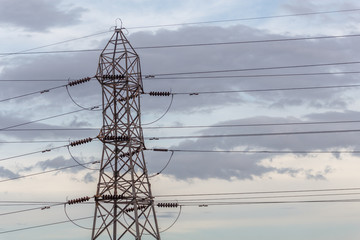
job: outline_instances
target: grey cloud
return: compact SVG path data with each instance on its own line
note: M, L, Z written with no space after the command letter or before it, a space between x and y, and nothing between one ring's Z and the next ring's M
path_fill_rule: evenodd
M13 171L7 169L1 166L0 167L0 178L14 178L19 176L18 174L13 172Z
M14 26L24 28L30 31L45 31L53 27L58 27L67 26L75 24L79 22L81 14L86 11L85 8L75 7L71 7L66 10L61 9L59 0L56 2L48 0L1 0L0 3L1 6L0 11L0 23L4 24L8 24Z
M83 181L86 183L92 183L96 181L97 180L93 175L92 173L88 173L83 177Z
M261 67L278 66L347 61L353 58L348 46L352 46L354 52L360 49L357 38L345 38L340 40L331 39L318 41L295 41L279 43L257 44L244 44L208 47L157 49L146 49L138 50L141 60L143 75L149 74L230 69L240 69ZM228 73L219 73L217 79L173 79L161 80L160 77L153 79L144 79L145 92L154 91L193 92L208 91L262 89L329 85L351 84L357 81L356 76L351 74L343 75L277 77L251 78L242 77L236 78L221 78L225 75L242 75L292 73L300 73L357 70L350 66L324 67L313 69L305 68L262 71L247 71ZM349 89L327 89L287 91L258 92L235 94L215 94L194 96L182 95L176 95L170 113L185 112L211 111L225 105L232 105L241 106L248 103L254 103L265 107L280 108L302 106L322 109L333 108L342 109L347 107L354 99L341 96ZM28 56L6 65L1 74L3 78L14 79L60 78L61 79L93 76L96 72L99 53L77 53L79 54L59 55ZM260 40L278 38L284 38L288 36L269 34L268 32L240 25L226 28L216 27L185 27L175 31L163 30L154 33L146 32L139 32L132 34L128 37L134 47L179 44L185 43ZM91 106L101 103L101 90L99 85L95 80L92 83L71 88L70 92L81 106ZM143 95L142 108L144 114L161 113L165 110L170 99L151 97ZM34 83L24 86L4 83L8 96L60 85L57 83ZM48 107L59 107L74 106L64 91L60 89L44 95ZM104 39L93 48L103 48L108 39ZM19 99L16 103L23 101Z
M262 160L270 160L282 153L273 153L269 154L261 153L251 153L246 154L238 153L196 153L192 152L188 153L175 152L174 158L164 172L166 174L170 174L182 179L198 177L201 178L222 178L227 179L234 177L241 179L251 179L255 176L260 177L267 173L276 172L282 174L286 174L294 177L300 174L304 175L307 179L322 180L326 179L326 175L333 171L332 166L328 166L322 171L315 172L311 169L283 168L266 167L261 165ZM344 149L353 149L358 150L357 141L358 133L348 133L324 134L285 135L283 136L268 136L224 138L204 138L193 140L186 140L169 147L169 149L192 150L232 150L236 149L268 151L282 150L291 151L334 151ZM350 123L348 124L330 124L297 125L279 126L268 126L228 128L211 128L199 131L196 135L209 135L259 133L313 131L345 129L358 129L359 123ZM330 112L307 115L305 120L294 118L268 117L261 116L230 121L220 122L216 125L250 124L263 123L288 123L314 121L330 121L356 119L360 119L360 112L344 111L346 112ZM149 168L152 172L156 172L166 164L167 158L163 153L149 156L151 163ZM317 154L294 154L303 157L316 157ZM334 154L336 158L341 159L341 154Z

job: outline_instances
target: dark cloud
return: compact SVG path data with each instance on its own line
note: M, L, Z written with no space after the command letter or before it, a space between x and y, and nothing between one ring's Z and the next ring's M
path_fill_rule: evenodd
M267 173L275 172L288 175L294 177L300 174L304 175L307 179L324 180L327 174L332 172L332 166L328 166L322 171L315 172L311 169L265 167L261 164L263 160L273 161L271 159L284 154L278 153L213 153L175 152L174 157L164 173L173 175L178 178L182 179L198 177L201 178L222 178L227 179L234 177L241 179L251 179L256 176L262 176ZM331 151L350 149L358 150L357 137L357 132L347 132L349 133L315 134L305 134L269 136L243 137L205 138L183 141L178 144L169 147L169 149L192 150L231 150L258 151ZM278 126L268 126L225 128L210 128L197 132L196 135L220 135L285 132L320 131L354 129L359 129L359 123L354 122L346 124L314 124ZM360 119L360 112L344 111L346 112L331 112L319 113L305 116L306 120L295 118L268 117L262 116L229 121L220 122L215 125L238 125L272 123L298 123L312 121L331 121L354 119ZM167 162L168 156L160 153L148 156L151 162L150 167L151 172L156 172L163 168ZM301 157L316 158L318 154L308 153L293 154L293 157ZM341 159L341 154L334 154L336 158Z
M14 178L19 176L18 174L13 172L13 171L7 169L1 166L0 167L0 178Z
M353 53L359 50L358 38L335 39L258 44L244 44L220 46L138 50L144 75L149 74L250 68L350 61L355 59ZM353 119L360 114L347 110L348 106L356 100L347 88L310 90L257 92L236 94L214 94L193 96L185 95L175 95L172 108L166 117L172 116L178 124L185 124L180 116L213 112L230 106L239 108L239 119L230 121L223 120L217 124L232 124L310 121L320 119ZM216 78L206 79L177 79L173 78L163 79L157 78L144 80L145 91L199 92L206 91L265 89L350 84L358 82L357 76L353 74L280 77L245 77L225 78L226 75L241 75L356 71L357 65L335 66L258 71L242 71L225 74L219 73ZM176 154L165 172L180 178L228 178L250 179L273 172L295 176L302 174L311 179L323 179L327 172L313 172L309 169L277 168L264 166L260 163L278 155L250 154L185 154ZM205 139L190 140L171 145L179 149L219 149L302 150L349 149L356 148L357 133L346 133L334 135L329 134L307 135L269 136ZM5 66L2 72L2 77L11 79L62 78L78 78L95 75L99 53L76 53L69 55L52 55L28 56L20 59L16 57ZM129 39L134 47L191 43L238 41L286 38L286 35L274 34L240 25L225 28L219 27L186 27L175 30L162 30L155 32L138 32L130 35ZM23 119L33 119L40 116L70 111L76 108L67 95L66 91L60 89L36 98L13 100L1 114L3 125L19 122ZM273 132L329 130L327 125L312 125L300 126L277 126L217 129L213 128L200 131L195 134L235 134ZM83 84L70 89L73 98L84 107L101 103L101 90L96 80L88 84ZM142 119L155 119L163 113L170 102L170 98L143 96L142 97ZM61 126L101 126L101 113L83 113L74 117L66 117L53 123ZM33 82L31 84L17 85L10 83L4 85L3 97L46 88L52 85ZM57 158L40 163L36 166L44 170L51 167L64 166L65 158ZM158 172L167 162L159 155L150 156L151 162L151 172ZM260 108L245 115L254 117L241 118L242 107L251 104ZM276 110L277 117L262 116L261 109ZM93 48L103 48L108 38L98 43ZM300 113L287 112L286 109L299 107ZM218 121L226 116L214 117L213 122ZM87 176L84 181L92 181L91 176ZM345 125L349 129L357 125ZM64 136L71 133L63 132Z
M60 7L61 2L57 1L56 4L54 1L46 0L29 0L25 1L19 0L0 0L0 24L8 24L14 26L23 28L30 31L44 31L48 30L53 27L61 27L66 26L73 25L80 22L80 17L82 13L86 11L85 8L75 7L69 7L65 10Z

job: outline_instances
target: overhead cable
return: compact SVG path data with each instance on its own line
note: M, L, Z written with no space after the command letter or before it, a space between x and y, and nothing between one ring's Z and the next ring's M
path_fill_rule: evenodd
M78 110L77 110L65 113L60 114L47 117L35 120L34 120L27 122L13 125L6 127L0 128L0 131L9 130L7 129L15 128L21 126L27 125L33 123L39 122L51 119L59 117L76 113L83 111L85 111L85 109L80 109ZM99 105L95 106L93 107L99 107Z
M250 68L237 69L217 70L197 71L186 72L168 73L162 73L152 74L150 75L156 77L159 76L163 76L184 75L204 74L221 73L235 72L248 71L255 71L270 70L281 69L302 68L315 67L332 66L345 65L360 64L360 61L348 61L346 62L341 62L321 63L307 64L297 65L277 66L264 67Z
M198 128L222 128L245 127L255 127L274 126L278 126L301 125L314 125L337 124L343 124L356 123L360 123L360 120L340 120L338 121L319 121L287 122L283 122L263 123L265 122L257 123L249 123L227 124L203 125L189 125L167 126L146 126L142 129L175 129ZM25 128L14 128L1 131L8 132L12 132L33 131L88 131L99 130L99 128Z
M360 11L360 9L345 9L341 10L325 11L310 12L302 13L291 14L277 15L268 16L252 17L245 18L227 19L223 20L201 21L197 22L179 23L166 24L158 25L138 26L125 28L128 29L140 29L151 28L172 27L178 26L193 25L207 24L220 23L231 22L242 21L257 20L266 19L277 18L296 17L300 16L319 15L323 14L342 13L347 13Z
M200 138L214 138L235 137L248 137L269 136L290 135L312 134L322 134L343 133L347 133L360 132L360 129L348 129L344 130L334 130L312 131L290 132L281 132L259 133L237 134L231 134L209 135L195 135L171 136L147 137L144 139L151 140L160 140L179 139Z
M230 195L243 195L256 194L254 195L261 194L268 194L289 193L294 193L315 192L320 192L341 191L356 191L360 190L360 187L349 187L347 188L331 188L311 189L307 189L287 190L283 190L263 191L250 191L238 192L208 193L189 193L169 194L155 195L154 197L158 198L163 197L175 197L194 196L209 196Z
M296 17L300 16L319 15L323 14L342 13L348 13L360 11L360 9L347 9L328 11L322 11L302 13L281 15L265 16L256 17L242 18L231 19L219 20L204 21L196 22L178 23L158 25L144 26L139 26L129 27L126 29L144 29L148 28L171 27L176 26L195 25L204 24L223 23L227 22L246 21L253 20L268 19L275 18ZM110 30L106 31L100 32L79 37L61 41L41 46L15 52L11 53L4 53L3 56L10 56L16 54L20 54L39 49L57 45L87 38L103 34L110 32Z
M170 136L165 136L149 137L145 137L146 140L160 140L177 139L200 138L215 138L238 137L248 137L267 136L290 135L313 134L321 134L344 133L349 133L360 132L360 129L343 129L339 130L333 130L311 131L301 131L295 132L297 131L289 132L278 132L256 133L252 133L230 134L208 135L192 135ZM64 140L30 140L28 141L0 141L0 143L6 144L16 143L20 143L24 144L28 143L51 142L67 142Z
M163 151L179 152L192 153L234 153L255 154L306 154L343 154L341 153L355 154L360 153L360 150L343 150L339 151L325 150L317 150L319 151L313 150L217 150L195 149L164 149ZM147 150L154 151L158 151L159 150L155 148L153 149L145 149Z
M50 226L66 223L71 222L68 220L64 220L66 221L62 221L50 223L40 225L32 226L21 228L9 230L1 231L0 234L4 234L8 233L21 231L25 230L29 230L32 229L45 227ZM94 217L92 216L88 217L84 217L75 219L72 219L72 221L78 221L87 219L91 219Z
M149 77L149 75L145 76L146 77L142 80L168 80L185 79L183 80L190 79L188 80L195 79L213 79L211 78L217 79L222 78L220 79L233 78L251 78L274 77L279 77L302 76L307 76L328 75L332 75L355 74L359 74L360 72L358 71L338 71L336 72L323 72L303 73L299 73L277 74L263 74L241 75L234 75L202 76L197 76L169 77ZM49 81L58 81L65 82L69 80L65 79L45 79L41 80L33 79L0 79L0 82L26 82Z
M340 35L326 36L308 37L288 38L274 39L254 40L240 41L220 42L200 43L178 44L164 45L146 46L142 46L134 47L135 50L158 49L174 48L193 47L217 46L227 45L248 44L268 43L277 42L299 41L312 40L319 40L330 39L343 38L360 37L360 34L349 34L347 35ZM50 54L73 53L96 52L102 51L104 49L76 49L72 50L55 50L49 51L27 52L18 52L4 53L0 53L0 56L17 55L22 55L45 54Z
M29 177L36 176L53 172L61 171L77 167L82 166L78 164L77 165L73 165L59 168L45 171L34 173L31 174L18 176L1 180L0 179L0 183L16 180ZM86 163L82 163L82 165L86 165L99 163L97 162L88 162Z

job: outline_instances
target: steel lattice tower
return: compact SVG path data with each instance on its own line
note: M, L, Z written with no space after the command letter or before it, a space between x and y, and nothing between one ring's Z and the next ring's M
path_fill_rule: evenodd
M160 239L157 221L144 156L144 142L140 116L140 95L143 90L139 56L126 38L121 28L117 28L101 54L96 77L102 87L103 126L98 137L103 143L103 148L97 192L95 196L95 211L92 235L92 239L109 239L113 240L124 239Z

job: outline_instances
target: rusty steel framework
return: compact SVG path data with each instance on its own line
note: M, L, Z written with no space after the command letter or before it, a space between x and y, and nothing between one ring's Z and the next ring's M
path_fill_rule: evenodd
M96 77L102 87L103 126L98 137L103 144L103 149L99 177L95 199L95 210L92 234L92 239L109 239L113 240L124 239L160 239L160 237L148 175L144 155L144 142L140 116L140 95L143 91L140 63L139 57L125 36L121 28L117 28L100 56Z

